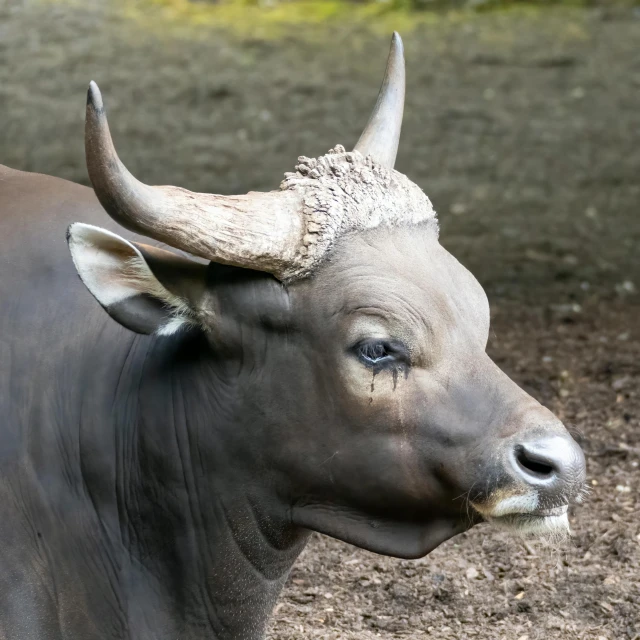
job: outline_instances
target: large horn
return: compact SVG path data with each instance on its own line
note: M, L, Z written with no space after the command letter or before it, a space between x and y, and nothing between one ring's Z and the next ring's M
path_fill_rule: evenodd
M85 135L86 158L89 176L98 198L109 215L126 228L209 260L268 272L280 279L286 279L296 261L303 234L299 198L294 192L280 191L264 193L253 192L239 196L225 196L192 192L173 186L148 186L138 181L126 168L118 157L112 141L100 91L95 82L91 82L88 92Z
M366 156L370 155L379 163L388 168L393 169L397 153L402 123L405 92L405 66L402 40L397 32L393 33L391 47L384 78L374 109L366 126L354 149Z

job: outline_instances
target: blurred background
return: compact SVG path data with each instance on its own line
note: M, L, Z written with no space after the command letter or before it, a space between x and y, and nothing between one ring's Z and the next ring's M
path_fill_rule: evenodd
M505 370L564 419L587 451L592 494L588 504L572 514L573 541L561 550L537 548L481 526L449 542L421 562L384 559L317 535L295 568L274 616L270 640L297 638L371 638L640 639L640 7L632 1L517 2L505 0L261 1L149 0L0 0L0 163L87 184L83 153L84 96L89 79L97 80L103 92L116 145L125 164L143 181L225 194L274 189L299 155L318 156L337 143L353 147L375 102L394 28L404 37L407 65L407 100L397 168L425 189L440 215L442 243L477 275L492 303L493 327L489 351Z

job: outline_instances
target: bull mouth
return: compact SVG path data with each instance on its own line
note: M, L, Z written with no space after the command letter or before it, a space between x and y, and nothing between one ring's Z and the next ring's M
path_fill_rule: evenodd
M503 490L497 490L488 501L478 502L471 502L471 506L481 515L484 521L498 528L522 537L537 537L560 542L571 534L568 517L569 500L563 500L554 504L544 504L544 499L535 491L514 494Z
M568 517L568 505L528 512L517 512L496 516L485 515L485 519L490 523L501 528L517 534L526 536L531 535L538 536L567 537L570 532Z

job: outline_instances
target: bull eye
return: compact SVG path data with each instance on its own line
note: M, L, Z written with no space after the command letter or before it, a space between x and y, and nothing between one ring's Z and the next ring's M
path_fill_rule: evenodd
M408 364L407 348L400 342L388 340L367 340L359 343L355 346L355 350L360 361L366 365L378 369L383 368L386 366L397 366L403 364Z

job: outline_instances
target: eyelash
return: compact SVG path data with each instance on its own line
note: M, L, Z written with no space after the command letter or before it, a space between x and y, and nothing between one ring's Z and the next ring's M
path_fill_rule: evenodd
M386 366L401 364L409 365L408 353L405 345L400 342L384 340L370 340L361 342L356 345L356 352L359 358L366 366L374 368L383 368Z

